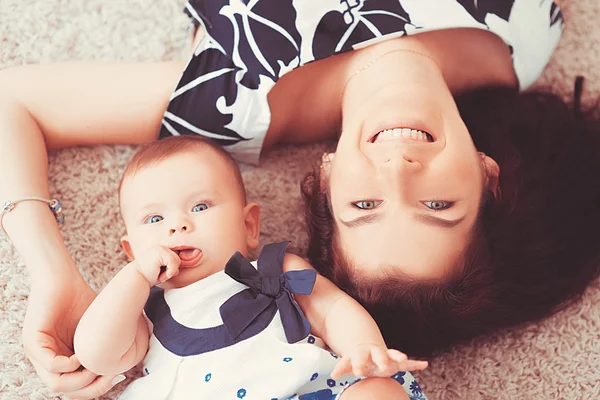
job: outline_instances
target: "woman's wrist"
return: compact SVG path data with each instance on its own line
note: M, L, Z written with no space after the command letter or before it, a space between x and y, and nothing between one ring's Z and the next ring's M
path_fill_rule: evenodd
M17 250L29 271L32 281L63 276L68 277L80 275L76 265L65 246L54 215L45 203L37 202L25 202L19 204L14 210L4 216L3 221L3 226L11 241Z

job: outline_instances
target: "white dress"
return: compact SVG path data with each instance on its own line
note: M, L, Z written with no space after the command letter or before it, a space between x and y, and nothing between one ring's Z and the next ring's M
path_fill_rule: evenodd
M243 399L247 400L292 399L334 399L347 386L356 381L354 376L346 376L338 380L331 379L330 374L337 362L337 356L326 349L322 340L310 334L295 343L288 342L278 309L269 324L256 335L229 344L222 340L227 335L220 312L220 306L234 295L249 288L221 271L185 287L165 290L153 290L146 309L151 335L148 352L143 362L144 376L131 383L122 394L121 399ZM409 373L400 372L393 376L414 399L425 399L418 384ZM183 334L173 327L173 323L182 325L191 335ZM252 266L257 269L257 264L253 261Z

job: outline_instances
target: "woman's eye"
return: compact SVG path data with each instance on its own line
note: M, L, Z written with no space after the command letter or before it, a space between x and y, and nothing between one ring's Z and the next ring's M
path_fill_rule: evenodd
M144 223L148 224L152 224L157 223L163 220L163 217L159 215L151 215L145 219Z
M377 207L381 204L381 201L371 200L363 200L361 201L353 202L352 205L357 208L363 210L369 210L373 209Z
M199 203L193 207L192 212L200 212L205 210L209 208L208 204L204 203Z
M440 211L448 209L454 205L454 202L440 201L435 200L437 201L426 201L422 203L428 208L434 211Z

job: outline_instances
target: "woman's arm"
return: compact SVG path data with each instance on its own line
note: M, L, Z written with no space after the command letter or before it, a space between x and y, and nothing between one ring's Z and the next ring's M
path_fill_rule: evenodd
M47 176L47 149L99 143L138 143L155 139L171 90L175 85L183 67L182 61L165 63L127 64L77 63L18 67L0 71L0 174L0 205L7 201L32 196L50 198ZM53 215L45 204L37 202L22 202L3 217L2 224L29 270L31 289L23 332L24 348L42 380L55 392L61 391L71 397L86 398L98 396L110 388L113 377L98 378L87 370L74 372L80 366L72 351L73 332L79 319L95 295L82 279L75 264L64 244Z
M50 197L47 179L47 150L80 145L147 142L155 139L172 89L175 85L183 67L181 62L159 63L69 63L20 67L0 71L0 171L4 171L0 176L0 202L31 196ZM64 246L52 214L43 203L25 202L19 204L2 219L3 226L28 267L33 281L64 274L71 275L77 271Z

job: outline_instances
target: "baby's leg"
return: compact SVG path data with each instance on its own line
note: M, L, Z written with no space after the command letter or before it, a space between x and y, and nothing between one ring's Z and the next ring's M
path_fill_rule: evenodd
M345 390L343 392L340 398L342 400L408 400L409 397L404 388L398 382L391 378L383 378L375 377L361 380L353 384Z

